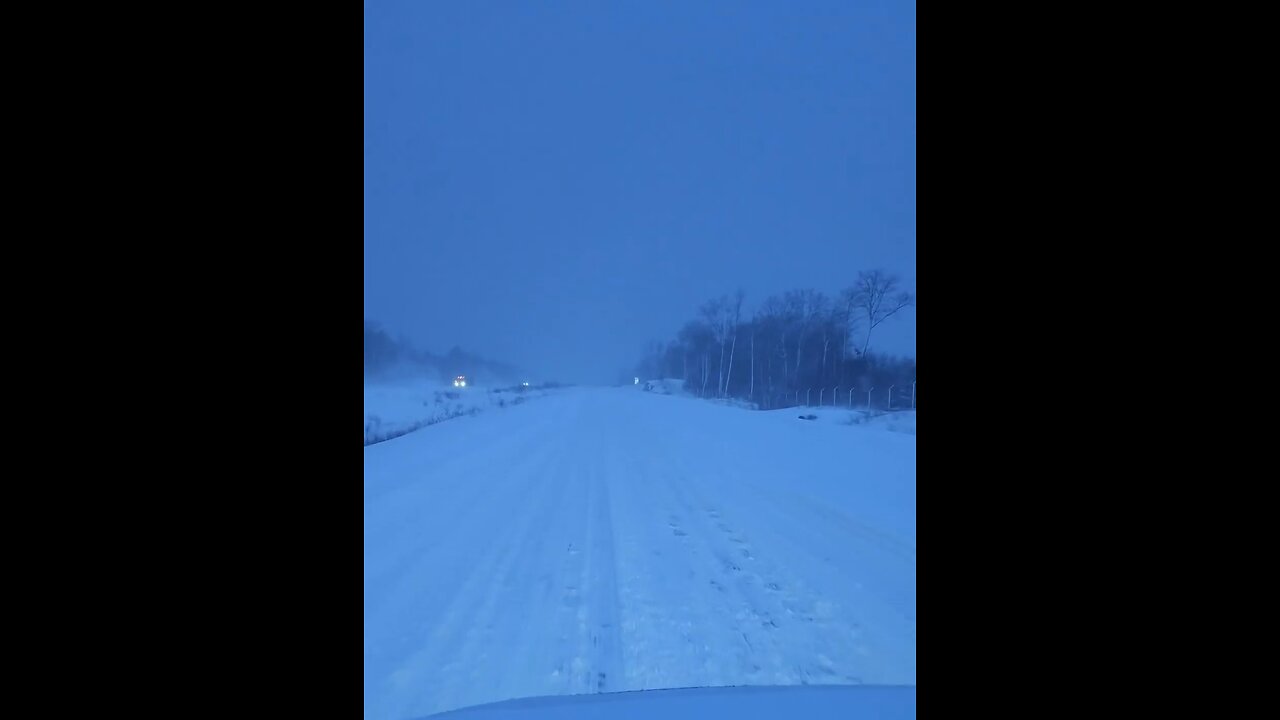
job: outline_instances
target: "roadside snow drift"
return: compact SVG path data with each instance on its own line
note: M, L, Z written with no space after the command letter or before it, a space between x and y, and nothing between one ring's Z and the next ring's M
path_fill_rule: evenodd
M457 388L449 384L423 381L408 381L396 383L366 383L364 390L365 423L364 432L366 445L388 440L436 423L493 409L498 409L521 404L531 399L545 395L546 391L515 386L494 387L476 386Z
M514 698L695 686L915 684L915 435L876 427L799 420L800 410L753 412L627 388L570 389L521 406L442 423L365 449L365 715L372 720L397 720Z

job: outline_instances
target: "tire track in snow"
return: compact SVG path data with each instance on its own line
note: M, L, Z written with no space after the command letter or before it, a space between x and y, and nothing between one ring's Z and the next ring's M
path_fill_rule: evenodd
M681 566L689 583L688 590L696 621L683 630L685 640L700 653L704 677L698 683L709 685L748 684L763 671L759 658L770 653L771 639L757 631L756 623L761 619L752 610L750 600L744 597L739 582L743 559L723 546L704 520L705 509L690 497L684 487L684 479L665 458L661 463L650 463L648 468L649 488L661 490L655 496L666 510L665 523L681 549Z
M467 578L473 578L496 549L494 543L476 543L473 537L457 535L454 530L482 525L491 509L486 501L486 494L517 503L534 491L521 479L540 463L548 462L549 454L545 451L519 458L511 464L514 473L496 479L496 488L472 476L469 492L440 495L437 491L439 474L431 474L406 482L393 494L366 501L365 570L366 619L389 614L398 617L404 613L406 602L420 603L422 597L447 595L448 601L456 600L457 588ZM423 580L442 574L450 580L453 592L437 583L423 584ZM451 509L449 524L442 521L441 505ZM370 525L369 517L379 517L378 526ZM447 607L436 609L438 621ZM414 571L429 567L433 572Z
M915 679L915 620L896 609L893 589L874 580L886 565L907 562L905 554L885 551L879 542L856 542L846 547L834 542L839 537L865 539L867 534L847 535L830 513L815 513L811 502L793 503L789 496L769 493L751 483L742 482L731 470L711 474L720 486L731 486L739 491L734 500L751 500L754 534L776 549L779 556L810 559L802 579L794 572L798 565L774 567L772 574L781 579L778 596L787 615L808 620L816 631L811 640L815 649L810 654L821 661L814 667L798 666L803 681L818 677L822 682L879 683L913 683ZM856 578L869 570L875 571L861 583ZM910 554L911 574L914 578L914 549ZM825 548L816 551L814 543L829 542Z
M784 627L776 634L783 658L797 658L770 680L779 683L830 682L914 682L914 620L894 614L876 592L892 591L897 585L880 586L868 577L867 588L854 578L866 568L863 557L832 563L831 558L847 551L839 541L850 536L831 533L839 527L834 515L790 502L785 480L775 479L773 494L742 481L744 477L765 484L749 461L741 459L730 448L718 458L680 453L678 441L672 449L654 448L656 454L666 459L674 490L689 497L681 505L715 509L716 517L707 517L730 544L711 543L722 566L743 568L733 576L752 571L739 589L753 613ZM877 541L891 536L882 532L860 533L856 552L869 556L873 567L903 563L909 553L912 561L906 576L914 578L914 548L907 554L887 552L883 544L864 542L873 535ZM734 559L733 548L745 553L741 562Z
M406 576L406 569L427 558L434 558L445 564L454 563L462 553L425 527L449 525L473 526L487 511L488 497L518 489L512 484L533 465L546 460L550 449L537 434L539 426L529 425L512 432L509 442L497 447L494 459L513 471L493 480L499 487L492 487L489 478L480 479L454 469L474 463L475 448L466 442L458 453L439 457L426 453L424 459L400 470L410 477L365 476L365 517L379 517L378 525L365 524L365 548L395 548L396 552L365 552L365 583L377 585L385 579ZM395 446L387 445L377 450L366 450L366 458L373 452L383 456L409 453L428 443L429 435Z
M528 540L539 535L539 523L544 522L548 507L559 498L552 491L555 472L548 470L564 462L564 453L556 453L553 445L543 444L539 452L513 472L501 477L497 485L486 485L487 492L462 513L471 523L455 523L451 526L466 533L460 540L471 549L482 548L462 583L454 588L446 612L441 616L421 618L435 626L424 647L401 663L389 680L393 687L404 688L412 683L422 689L416 698L409 693L410 701L379 715L400 717L441 711L486 701L505 691L497 686L502 674L494 671L504 659L476 654L479 636L501 631L513 599L502 595L516 586L512 573ZM412 601L412 594L404 591L397 594L401 601ZM488 534L488 528L505 528L497 537ZM485 669L491 671L491 677L481 677ZM406 693L387 693L393 697Z
M709 497L702 479L682 472L677 487L688 498L686 504L703 508L701 533L720 565L730 573L741 609L739 615L747 619L742 632L759 649L754 654L754 673L746 680L770 684L859 684L863 682L861 671L843 659L852 655L852 647L834 645L833 640L843 628L837 617L838 605L771 560L770 544L758 542L763 536L743 533L733 518Z
M799 682L789 676L783 660L786 654L780 642L785 624L778 603L766 593L766 586L778 587L769 568L763 564L747 539L728 524L718 504L696 489L696 482L675 464L663 472L668 486L684 514L703 556L710 559L710 567L703 571L714 576L709 584L724 596L727 612L721 618L734 618L729 629L743 639L748 651L740 666L741 677L730 678L726 684L771 684Z
M365 534L378 548L366 562L366 669L366 717L392 720L512 697L697 685L834 683L914 681L914 617L894 615L890 594L914 600L914 545L881 528L844 517L864 495L875 502L875 486L823 497L824 482L845 482L844 475L806 483L806 493L772 470L784 464L741 443L715 424L668 423L670 415L653 411L651 399L592 392L547 401L522 428L494 416L482 435L451 423L366 450L366 463L385 484L366 482L366 517L380 521ZM440 463L424 462L407 450L411 442L440 455ZM447 449L466 440L466 458Z
M713 586L706 559L698 556L678 522L681 508L658 469L654 457L623 436L615 439L609 468L620 477L614 488L616 548L620 573L618 585L622 648L626 676L623 689L638 690L657 687L723 685L740 672L722 667L725 648L737 648L733 652L743 656L750 650L739 636L725 629L723 617L731 617L731 606Z
M497 568L475 612L475 624L455 652L456 657L474 662L468 680L457 683L454 696L444 695L442 701L454 708L482 702L479 698L509 699L539 694L541 690L525 670L538 648L550 645L556 628L549 623L560 585L548 570L555 565L547 559L555 554L547 529L554 524L570 486L565 481L566 459L561 453L554 462L543 465L537 475L526 479L530 484L540 488L534 502L514 509L525 518L521 532L510 541L503 561Z
M584 439L576 436L560 436L546 442L552 460L531 472L525 482L539 487L529 504L508 507L510 514L526 519L519 534L508 534L502 542L510 548L504 559L493 567L493 590L473 612L472 625L478 628L457 640L461 644L451 656L471 659L476 670L444 683L435 694L439 708L459 707L488 700L539 695L601 692L615 689L623 674L620 648L612 502L609 490L610 477L582 448ZM503 522L496 514L489 522Z
M613 510L610 497L611 468L594 465L587 474L591 489L587 540L588 556L585 563L586 575L584 582L591 609L587 622L591 645L588 651L587 686L591 692L607 692L620 685L624 672L620 640L620 617L616 574L617 560L614 543Z

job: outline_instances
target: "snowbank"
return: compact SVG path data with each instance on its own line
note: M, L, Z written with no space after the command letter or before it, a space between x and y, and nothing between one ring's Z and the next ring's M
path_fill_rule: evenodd
M864 409L833 408L829 407L821 408L799 406L790 408L768 411L770 415L811 421L830 424L831 423L868 429L915 435L915 411L887 411L876 410L869 412Z
M877 409L869 411L865 408L855 408L824 406L819 407L802 405L764 411L766 415L783 418L812 420L818 422L915 435L915 410L902 410L886 411ZM754 403L738 398L699 398L683 389L683 381L678 378L643 380L636 388L658 395L676 396L721 406L749 410L758 410Z
M446 420L476 414L483 411L517 405L546 394L546 390L527 390L517 387L498 387L480 386L456 388L449 384L419 380L396 383L370 383L365 385L364 396L365 424L365 445L385 441Z
M639 390L665 395L690 396L684 389L684 381L679 378L663 378L657 379L642 380L637 386Z

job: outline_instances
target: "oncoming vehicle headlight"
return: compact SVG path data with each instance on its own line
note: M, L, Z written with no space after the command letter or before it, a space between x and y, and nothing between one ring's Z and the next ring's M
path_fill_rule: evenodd
M466 386L466 382L465 381L461 381L460 385L461 387L465 387Z

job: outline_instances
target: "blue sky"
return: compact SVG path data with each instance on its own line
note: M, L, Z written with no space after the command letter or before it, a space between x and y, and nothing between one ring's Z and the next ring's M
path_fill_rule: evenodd
M767 295L809 286L833 294L852 282L858 270L881 268L900 275L909 290L915 287L915 2L483 2L418 1L365 3L365 316L437 353L454 345L528 368L534 375L578 382L610 382L636 362L647 339L669 339L706 298L743 288L749 312ZM915 310L909 309L876 328L872 348L896 354L915 355Z

